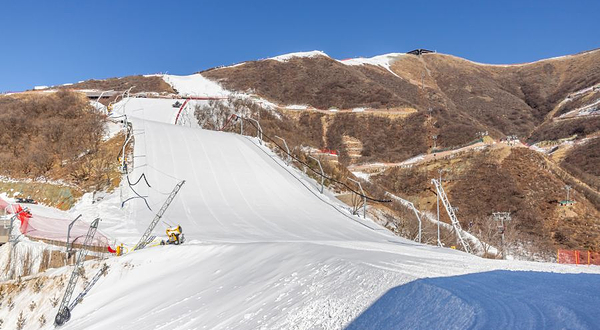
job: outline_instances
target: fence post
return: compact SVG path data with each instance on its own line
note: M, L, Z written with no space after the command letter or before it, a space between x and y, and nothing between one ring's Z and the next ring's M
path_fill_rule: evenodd
M347 178L350 180L356 183L359 187L363 196L363 218L366 219L366 207L367 205L366 196L362 187L361 183L358 181L354 180L350 178Z
M576 265L579 265L579 255L580 257L579 251L575 251Z
M588 267L590 264L590 252L588 249L587 253L588 257Z
M258 128L257 129L257 137L259 140L259 142L262 146L262 129L258 120L248 117L246 119L250 120L256 123Z
M320 193L323 194L324 190L324 172L322 167L321 164L320 160L310 155L308 155L308 157L316 161L317 161L321 171L321 188Z
M285 147L287 151L287 158L286 156L287 161L287 165L289 166L291 162L291 154L288 146L285 140L285 139L282 138L276 135L275 137L283 141Z
M72 242L70 242L70 233L73 226L76 221L82 217L81 213L79 216L78 216L69 224L67 233L66 248L66 262L67 264L73 249L72 246Z

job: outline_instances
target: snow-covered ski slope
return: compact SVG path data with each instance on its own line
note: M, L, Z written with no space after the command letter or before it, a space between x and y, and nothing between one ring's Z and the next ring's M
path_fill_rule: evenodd
M172 125L174 109L164 100L131 99L124 110L133 124L135 135L133 182L144 172L151 187L139 182L134 189L147 198L153 212L148 210L140 197L127 202L124 211L128 217L120 223L107 219L100 226L128 244L134 244L177 181L187 181L166 214L167 223L182 225L188 241L184 245L152 247L109 260L111 269L74 311L64 329L339 329L349 327L359 329L403 328L408 329L438 329L557 328L594 329L600 327L600 320L590 313L590 307L600 304L600 270L596 267L582 267L526 262L485 260L453 250L421 245L392 235L374 223L353 217L338 208L331 196L321 196L311 180L286 166L254 139L233 134ZM507 284L532 289L523 294L516 290L498 293ZM552 274L547 272L591 272L584 276ZM166 225L160 223L154 233L161 235ZM526 270L532 272L521 273L493 270ZM109 197L104 203L120 203ZM130 191L124 198L134 196ZM101 210L107 206L94 206Z
M181 225L188 239L237 242L258 241L355 240L378 241L399 240L386 230L369 221L365 221L337 209L328 200L324 201L315 190L306 188L312 183L304 181L299 175L279 161L268 149L260 147L255 139L233 134L172 125L174 109L170 106L171 100L130 99L125 110L133 124L135 140L134 155L134 169L129 176L133 183L144 173L150 187L143 180L132 188L145 197L152 211L147 206L143 199L138 198L125 203L132 213L135 226L140 234L146 229L148 222L157 211L178 180L187 181L166 214L166 222Z

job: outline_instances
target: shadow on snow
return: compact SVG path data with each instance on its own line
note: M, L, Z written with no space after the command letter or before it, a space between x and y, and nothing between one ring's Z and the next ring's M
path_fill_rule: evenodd
M525 271L505 271L501 270L457 276L421 279L391 289L354 320L346 329L353 329L600 329L600 275L584 274L565 274Z

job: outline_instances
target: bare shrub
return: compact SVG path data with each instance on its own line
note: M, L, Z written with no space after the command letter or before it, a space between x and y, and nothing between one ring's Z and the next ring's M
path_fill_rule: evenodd
M9 297L7 302L7 306L10 312L11 311L12 311L14 307L14 302L12 297Z
M47 322L47 321L44 315L41 315L38 320L38 321L40 325L40 327L43 327Z
M34 282L33 287L33 289L34 293L39 293L43 287L44 285L43 281L42 279L38 279Z
M50 297L51 306L54 308L58 305L59 299L58 297L54 296L51 299Z
M78 158L83 154L95 152L104 133L104 125L105 117L89 104L86 98L79 94L66 91L61 91L48 95L33 95L14 97L3 97L0 103L0 132L0 159L2 174L16 177L44 175L55 166L60 166Z
M22 311L21 311L17 320L16 327L17 330L21 330L25 327L26 323L26 319Z

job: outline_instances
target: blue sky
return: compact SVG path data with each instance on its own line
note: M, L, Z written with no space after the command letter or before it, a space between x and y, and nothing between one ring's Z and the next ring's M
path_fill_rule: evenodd
M0 92L29 89L36 85L51 85L76 82L80 80L162 72L189 74L207 68L298 51L321 50L338 59L406 51L416 48L428 48L485 63L517 63L574 53L600 47L599 1L435 1L281 1L74 1L32 1L23 0L0 3Z

